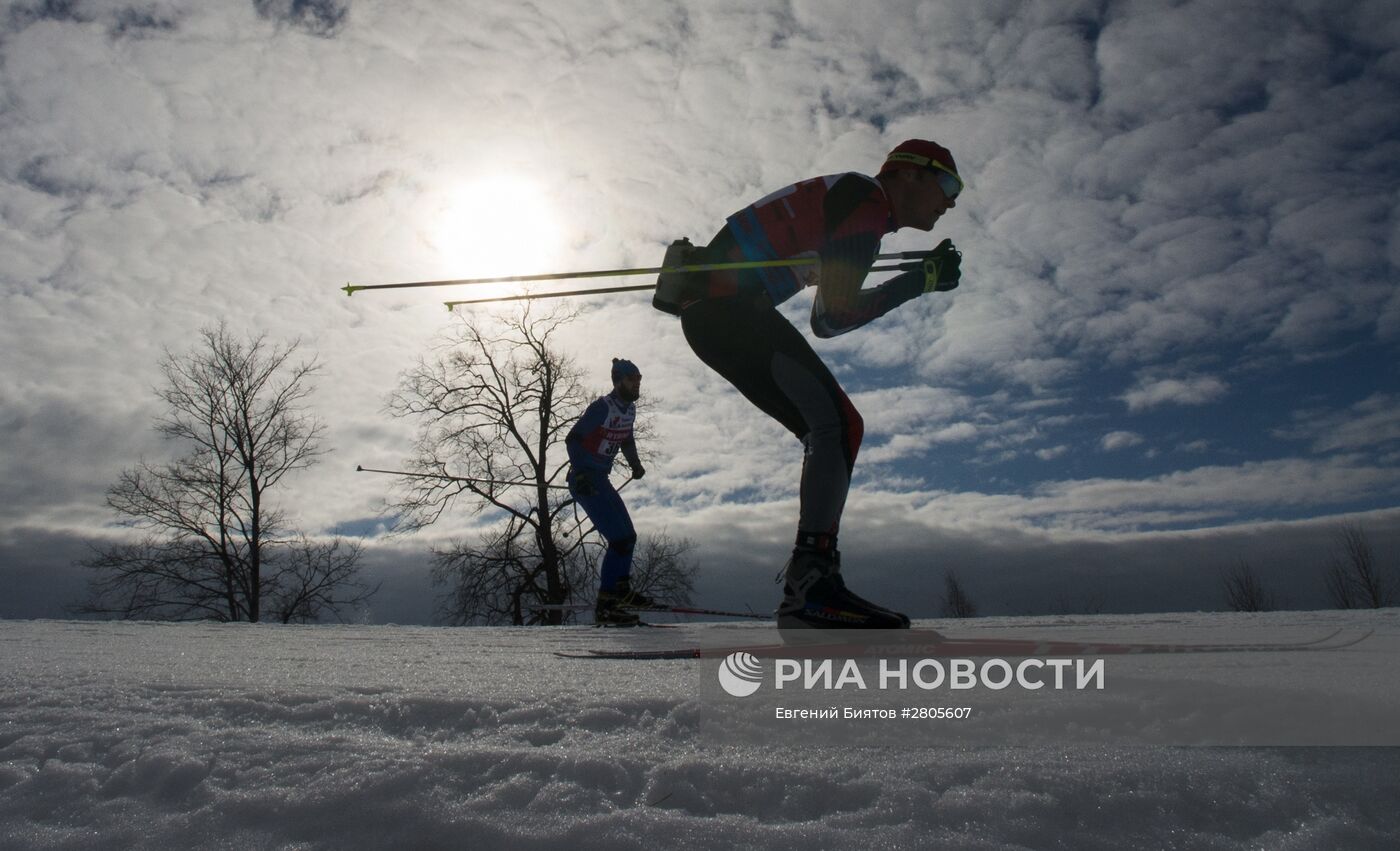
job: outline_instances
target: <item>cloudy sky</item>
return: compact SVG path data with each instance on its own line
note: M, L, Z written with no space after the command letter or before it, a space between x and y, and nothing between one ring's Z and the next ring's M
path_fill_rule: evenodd
M865 415L866 437L842 534L847 576L859 591L934 615L944 568L955 568L987 612L1219 607L1215 570L1249 558L1300 608L1323 604L1317 572L1338 521L1363 522L1382 554L1400 562L1400 15L1391 2L562 2L259 0L213 4L161 0L25 0L0 10L0 588L0 617L53 616L82 589L70 562L115 527L103 493L122 468L172 453L153 430L161 349L187 350L212 321L301 343L325 364L313 401L333 454L295 483L288 502L310 530L368 529L382 508L386 483L353 467L398 465L412 436L383 412L387 393L450 319L440 303L462 290L343 294L342 284L657 264L672 238L707 239L731 211L808 175L876 170L886 150L908 137L934 138L951 149L970 188L933 234L905 231L887 238L885 250L927 248L946 235L964 251L962 287L914 302L853 334L815 344ZM610 357L624 354L643 366L658 459L627 496L640 531L665 528L701 541L701 602L767 608L795 523L799 445L697 362L674 321L634 294L586 299L565 343L602 393ZM371 619L425 622L432 606L424 571L430 536L375 544L368 563L387 582ZM464 511L433 534L463 534L472 522ZM784 306L804 329L808 294Z

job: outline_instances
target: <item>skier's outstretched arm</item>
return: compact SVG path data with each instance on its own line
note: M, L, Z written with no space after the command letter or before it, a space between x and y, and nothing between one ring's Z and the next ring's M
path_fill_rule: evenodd
M811 326L818 337L830 338L862 326L912 299L929 292L950 290L956 287L960 278L960 253L953 246L951 240L944 239L921 269L905 272L871 289L861 289L879 242L869 249L869 259L862 268L857 258L863 256L863 246L852 247L846 251L834 251L831 261L823 258L821 279L812 311Z

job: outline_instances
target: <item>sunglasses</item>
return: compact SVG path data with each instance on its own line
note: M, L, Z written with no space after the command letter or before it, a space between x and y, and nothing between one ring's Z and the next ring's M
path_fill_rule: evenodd
M949 200L954 200L965 187L961 178L941 165L935 162L930 162L930 168L934 173L940 187Z
M906 162L928 169L934 173L942 189L949 200L953 200L960 194L964 187L964 183L958 175L937 161L930 158L907 152L897 152L889 155L887 162L893 161Z

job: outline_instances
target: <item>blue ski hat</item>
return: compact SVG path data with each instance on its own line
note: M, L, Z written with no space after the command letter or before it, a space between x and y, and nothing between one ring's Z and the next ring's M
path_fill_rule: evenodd
M634 375L639 376L641 375L640 371L636 365L630 361L625 359L613 358L611 372L611 377L614 383L621 378Z

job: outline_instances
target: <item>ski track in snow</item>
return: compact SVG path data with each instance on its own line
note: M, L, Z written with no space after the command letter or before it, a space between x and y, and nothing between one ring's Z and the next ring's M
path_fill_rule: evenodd
M791 737L752 746L698 733L697 667L707 661L625 662L556 659L551 652L626 641L762 643L769 635L761 625L696 625L626 637L591 629L461 629L0 621L0 848L59 848L737 848L1392 849L1400 842L1400 748L999 747L837 748L794 727ZM1376 629L1374 653L1400 649L1400 611L1374 612L992 619L930 626L959 634L1091 636L1111 630L1117 639L1179 638L1183 623L1211 630L1211 639L1248 640L1258 624Z

